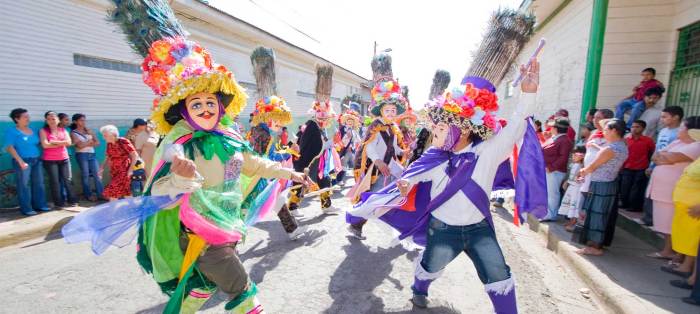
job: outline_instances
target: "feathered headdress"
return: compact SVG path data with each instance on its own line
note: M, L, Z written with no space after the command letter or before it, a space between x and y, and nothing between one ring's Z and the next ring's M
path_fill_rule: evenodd
M487 139L498 132L502 127L498 119L495 114L498 110L497 97L495 94L495 88L483 85L488 82L479 77L467 80L466 84L456 88L442 96L439 96L428 104L425 109L429 118L435 123L443 122L449 125L454 125L464 130L468 130L484 139Z
M393 79L392 64L391 65L392 59L388 54L381 54L374 57L371 63L373 73L373 77L375 84L371 91L371 104L370 111L373 115L378 117L381 116L381 108L388 103L396 106L398 114L402 114L406 109L406 100L403 95L399 83Z
M161 134L167 134L174 124L182 118L179 103L190 95L202 92L217 94L227 114L233 116L239 114L246 102L247 97L243 88L239 86L233 75L226 67L214 63L208 51L197 43L186 39L186 33L175 17L174 13L165 0L114 0L115 8L110 15L110 20L120 26L132 48L144 58L141 69L144 83L150 87L157 96L154 101L151 119L156 126L156 131Z
M316 70L317 76L315 92L315 100L310 111L318 119L331 119L335 118L336 114L330 102L330 97L332 89L333 66L329 64L323 65L316 65Z
M469 77L480 77L485 79L497 86L512 67L513 62L533 33L533 29L535 21L534 15L525 12L504 8L497 11L492 15L486 32L484 38L474 56L470 67L465 76L465 80ZM462 85L466 84L466 81L462 80Z
M430 88L428 100L432 100L439 96L443 95L444 91L448 87L451 80L450 74L447 70L438 69L435 73L433 79L432 84Z
M253 112L252 124L257 125L260 123L266 123L273 120L283 126L291 123L292 119L291 112L283 98L277 96L274 58L275 59L274 51L270 48L258 47L251 53L251 60L256 81L256 86L258 99Z

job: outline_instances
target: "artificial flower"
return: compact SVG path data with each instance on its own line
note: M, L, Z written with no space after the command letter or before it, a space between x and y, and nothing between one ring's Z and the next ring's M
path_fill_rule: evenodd
M497 96L486 89L482 89L478 94L478 96L474 99L475 105L480 107L487 111L498 111Z

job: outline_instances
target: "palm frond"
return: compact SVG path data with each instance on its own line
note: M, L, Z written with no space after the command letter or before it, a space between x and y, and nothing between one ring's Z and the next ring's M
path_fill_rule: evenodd
M260 98L277 95L275 69L275 62L274 64L275 56L274 51L270 48L262 47L258 47L251 53L251 61L256 82L257 96Z
M435 72L429 94L429 100L432 100L437 97L443 94L445 90L449 85L451 78L450 73L445 70L439 69Z
M316 65L316 70L317 76L315 92L316 98L317 101L322 102L329 101L332 89L333 66L329 64L320 65Z

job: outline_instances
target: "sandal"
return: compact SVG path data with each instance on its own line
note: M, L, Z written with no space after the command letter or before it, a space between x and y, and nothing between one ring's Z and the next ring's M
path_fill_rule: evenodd
M665 256L658 252L655 252L647 254L644 256L656 259L671 260L673 259L673 256Z
M596 251L594 251L594 249L590 247L586 247L576 251L576 253L580 254L581 255L601 256L603 255L603 251L602 250Z
M686 278L690 277L692 273L690 272L684 272L680 271L673 267L664 265L665 266L661 266L660 269L665 272L676 275L681 277Z

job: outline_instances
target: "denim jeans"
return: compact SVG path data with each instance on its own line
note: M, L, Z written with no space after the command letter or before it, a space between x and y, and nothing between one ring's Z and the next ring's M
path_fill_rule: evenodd
M81 172L81 180L83 195L84 197L89 199L92 195L92 190L90 186L90 176L94 180L95 191L98 198L102 198L103 186L98 174L99 165L95 153L83 153L77 152L75 156Z
M21 212L26 214L36 210L46 211L50 209L47 207L44 183L44 179L42 165L42 161L38 158L23 158L24 162L28 164L28 169L22 170L17 162L13 158L12 162L15 173L17 189L17 194Z
M460 252L464 252L472 261L477 271L478 277L483 284L488 284L505 280L511 277L510 268L506 263L495 234L494 230L485 219L478 223L464 226L451 226L431 216L427 238L427 244L420 263L423 269L430 273L437 273L446 267ZM426 293L413 289L415 294L424 294Z
M646 108L644 101L639 101L633 98L629 98L620 102L616 107L615 118L619 119L624 120L624 115L629 109L630 111L629 119L627 121L627 128L630 129L634 121L639 119Z
M52 161L44 160L43 162L49 177L52 197L54 205L58 206L62 206L66 205L61 193L61 185L65 186L66 196L67 201L72 204L77 202L72 191L72 184L69 178L70 176L68 172L69 170L68 163L71 162L67 159L60 161Z
M566 176L565 172L556 171L546 173L547 190L548 204L548 213L546 217L547 219L556 220L561 200L561 196L560 189L563 182Z

